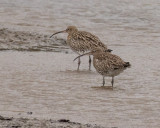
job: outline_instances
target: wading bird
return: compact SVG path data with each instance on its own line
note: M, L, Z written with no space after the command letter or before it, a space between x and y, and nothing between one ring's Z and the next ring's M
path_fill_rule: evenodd
M50 39L53 35L55 35L59 33L68 33L67 42L67 43L73 51L77 53L79 55L81 55L81 53L84 53L98 47L99 49L103 50L107 50L109 52L113 51L109 49L108 50L106 45L102 43L98 37L88 32L84 31L80 31L74 26L68 26L66 30L61 31L54 33L51 37L50 35ZM91 68L91 58L89 55L89 71ZM79 70L80 62L81 64L80 58L78 58L78 66L77 70Z
M105 84L105 77L107 76L112 77L112 81L111 82L113 88L114 80L114 76L117 76L118 75L126 69L126 68L131 66L129 62L126 62L124 61L118 56L110 53L105 50L106 51L103 51L100 49L95 48L97 49L93 50L92 51L81 55L75 58L74 61L79 58L85 55L93 55L93 64L97 72L103 76L103 87Z

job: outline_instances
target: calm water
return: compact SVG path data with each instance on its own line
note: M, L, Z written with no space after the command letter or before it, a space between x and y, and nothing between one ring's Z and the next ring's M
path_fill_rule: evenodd
M1 51L0 54L0 103L0 114L4 115L32 117L60 119L65 118L75 121L86 123L99 124L103 126L118 127L122 128L126 127L157 128L160 126L160 52L160 23L160 0L147 0L143 1L135 0L117 0L113 1L107 0L46 0L33 0L32 2L23 0L0 0L0 20L1 28L6 27L11 30L19 31L34 32L42 34L50 35L54 32L65 29L69 25L75 25L81 30L89 31L97 35L110 48L114 50L113 52L132 64L132 68L125 70L122 74L115 78L115 86L113 90L100 87L102 83L102 78L95 70L92 65L92 72L88 71L88 58L84 57L82 61L80 73L76 71L77 63L72 61L76 55L68 49L69 54L67 54L61 49L62 52L46 52L42 51L36 52L23 51L19 52L14 49L10 51ZM0 34L0 48L4 46L4 40ZM110 86L111 78L106 78L106 86ZM56 38L66 38L66 34L59 34ZM32 116L25 113L32 111ZM34 40L32 45L39 43ZM28 47L31 45L29 42Z

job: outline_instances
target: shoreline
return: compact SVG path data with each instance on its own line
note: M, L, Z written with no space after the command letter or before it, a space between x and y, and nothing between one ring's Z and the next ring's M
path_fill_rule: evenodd
M55 38L57 37L51 38L50 39L50 35L35 33L36 32L20 31L13 30L9 28L0 28L0 51L8 50L19 51L28 51L33 52L37 51L54 52L60 52L64 51L64 52L68 51L68 47L65 40L61 38Z
M43 119L32 118L34 119L25 118L21 117L22 118L10 117L5 117L0 115L0 128L2 127L3 128L29 128L27 127L32 128L67 128L65 127L70 128L106 128L108 127L104 127L94 124L96 125L86 124L82 124L77 122L73 122L69 120L65 119L54 120L50 119L49 120Z

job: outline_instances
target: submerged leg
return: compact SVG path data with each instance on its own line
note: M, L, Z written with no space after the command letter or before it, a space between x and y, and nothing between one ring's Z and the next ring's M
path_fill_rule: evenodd
M89 55L89 70L91 70L91 57Z
M103 75L103 87L105 84L105 77Z
M78 66L77 70L79 70L79 69L81 62L79 57L78 60Z
M112 81L111 82L113 88L114 81L114 77L112 77Z

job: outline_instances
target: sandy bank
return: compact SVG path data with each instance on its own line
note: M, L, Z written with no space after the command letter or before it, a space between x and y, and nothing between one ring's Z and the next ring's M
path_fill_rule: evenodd
M54 52L63 51L67 51L65 50L69 48L66 45L66 41L63 39L57 39L56 37L50 38L50 35L40 34L38 33L34 33L25 31L17 31L6 28L0 28L0 51L4 50L8 50L25 51L49 51Z
M105 128L100 126L88 124L83 124L75 122L71 122L71 121L65 119L61 119L57 121L55 120L49 119L51 120L41 120L34 118L35 119L20 118L6 117L0 116L0 128Z

